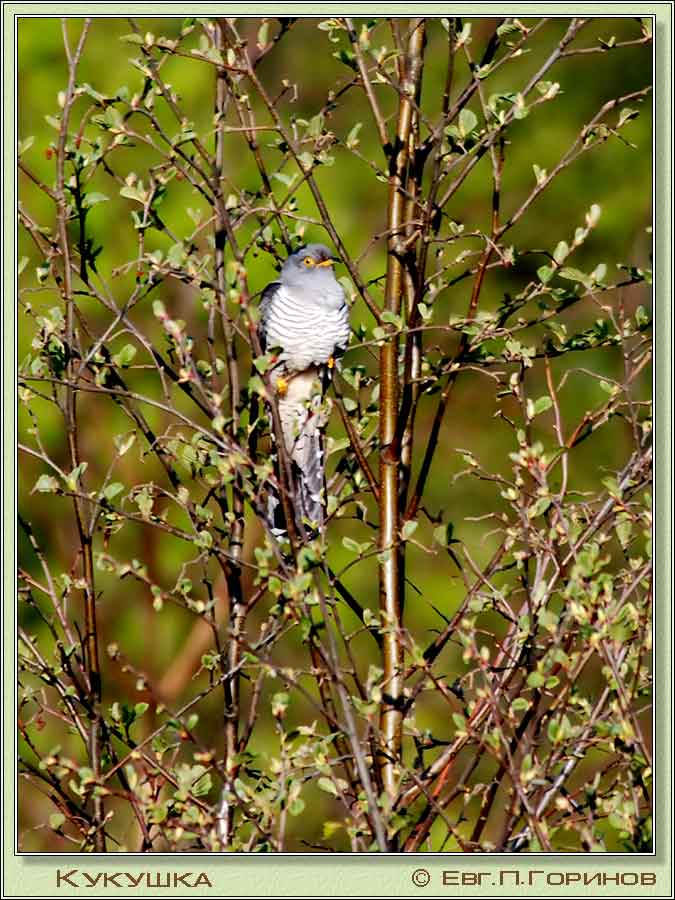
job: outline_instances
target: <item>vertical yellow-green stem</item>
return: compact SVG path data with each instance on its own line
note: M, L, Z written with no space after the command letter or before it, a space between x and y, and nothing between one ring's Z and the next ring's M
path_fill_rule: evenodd
M401 597L399 537L399 486L400 452L395 440L398 414L398 357L399 343L396 335L390 335L380 350L380 499L379 503L380 521L379 547L384 554L380 569L380 609L386 626L383 643L384 695L380 714L381 754L380 772L384 789L392 799L397 791L397 762L400 756L402 720L401 705L403 682L403 652L401 634ZM409 158L409 142L412 128L416 90L421 74L421 64L425 33L424 19L414 20L408 43L399 103L393 170L389 180L388 223L389 236L385 299L385 309L397 315L401 312L403 281L401 256L405 233L405 191Z

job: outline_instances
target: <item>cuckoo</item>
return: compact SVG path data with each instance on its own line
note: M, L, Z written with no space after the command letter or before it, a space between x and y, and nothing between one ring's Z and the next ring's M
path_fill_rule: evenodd
M350 337L349 311L342 288L336 279L333 266L336 260L327 247L320 244L308 244L287 258L281 270L279 279L265 287L260 306L260 331L264 349L272 355L271 382L275 390L284 445L291 465L292 480L290 491L296 522L301 532L305 528L320 529L323 523L324 452L323 435L326 422L323 407L323 393L337 360L346 348ZM280 499L275 489L268 493L267 514L270 527L277 536L283 535L286 529Z

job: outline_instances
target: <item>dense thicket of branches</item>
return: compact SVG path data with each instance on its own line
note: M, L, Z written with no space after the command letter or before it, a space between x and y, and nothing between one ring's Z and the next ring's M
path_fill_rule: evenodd
M104 22L63 21L61 57L67 70L43 134L20 142L21 512L19 711L24 847L61 850L645 850L651 846L651 500L649 212L618 192L610 167L596 162L592 193L576 195L575 168L620 148L623 166L649 155L649 142L633 145L637 117L649 111L651 31L648 20L592 20L294 19L168 19L128 23L121 52L132 57L122 86L113 92L87 52ZM259 294L283 260L308 237L334 245L352 309L353 342L324 402L330 417L325 533L278 541L264 525L266 485L275 478L291 507L293 494L271 457L275 401L256 327ZM566 67L587 58L596 72L620 54L631 54L638 85L608 84L590 115L583 85ZM287 75L293 54L306 61L307 41L328 73L328 93L316 102L308 64L297 81ZM619 255L603 260L602 223L625 215L634 217ZM561 183L572 193L543 224L536 207ZM552 138L545 166L527 148L549 128ZM180 95L192 77L205 87L196 103ZM557 118L572 137L558 146ZM648 199L648 183L630 189Z

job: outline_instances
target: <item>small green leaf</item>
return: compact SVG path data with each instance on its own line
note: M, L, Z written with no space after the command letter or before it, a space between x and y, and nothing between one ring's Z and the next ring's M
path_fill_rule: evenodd
M193 796L198 797L208 794L212 786L212 781L210 773L206 772L198 776L190 788L190 792ZM192 772L196 773L204 770L202 766L194 766Z
M305 807L305 802L302 798L298 797L289 803L288 807L288 811L291 816L298 816L304 811Z
M74 468L66 477L66 485L69 490L74 492L78 490L78 483L80 478L84 473L88 467L88 462L82 462Z
M544 685L545 681L544 676L540 673L536 671L529 674L527 680L527 685L532 688L536 689Z
M25 152L31 148L34 142L34 136L30 136L18 142L18 156L21 157Z
M517 93L512 109L512 114L515 119L521 120L527 117L529 113L529 110L525 103L524 95Z
M431 320L432 316L432 308L424 303L421 302L417 304L418 310L423 321L427 322Z
M625 549L629 543L632 531L632 523L629 517L624 513L616 525L616 532L622 547Z
M247 387L250 394L256 394L260 396L265 396L265 387L263 381L259 375L254 375L250 378L249 378Z
M271 705L272 715L276 718L283 718L288 708L290 698L288 692L280 692L274 694L271 701Z
M544 395L536 400L534 403L534 417L546 411L551 408L553 404L551 399L549 395Z
M174 243L168 251L166 258L168 263L177 268L184 264L187 258L187 255L183 246L181 243Z
M468 45L471 41L472 23L468 22L462 26L461 31L457 35L455 45L457 49L464 45Z
M619 118L617 124L617 129L622 127L625 123L633 119L637 118L640 114L638 110L632 109L627 107L620 111Z
M543 628L553 633L557 628L559 621L559 616L554 612L545 608L538 614L538 623L539 627Z
M549 740L555 744L563 742L569 735L571 731L569 719L564 715L560 721L554 719L549 722L547 731Z
M553 255L555 261L560 265L568 255L570 251L569 247L565 241L560 241L556 247Z
M135 357L137 352L136 347L130 344L126 344L119 352L112 357L112 360L115 365L122 368L129 366Z
M400 316L390 310L384 310L381 315L381 320L386 323L394 325L395 327L399 329L403 327L403 322Z
M344 828L344 823L337 821L325 821L323 824L323 839L330 839L337 832Z
M54 813L49 816L49 825L53 830L58 831L62 826L65 823L66 819L64 815L60 813Z
M202 530L197 532L195 539L195 545L200 548L206 550L210 549L213 545L213 538L210 532L206 530Z
M458 123L461 136L464 137L468 136L476 127L478 123L477 116L469 108L463 108L459 115Z
M649 324L650 319L644 307L640 305L637 308L635 312L635 318L638 328L642 328Z
M497 29L497 35L501 37L521 31L520 25L512 21L507 21L499 25Z
M598 222L600 218L601 214L601 207L597 204L593 204L590 209L586 216L586 223L589 228L593 228Z
M322 132L324 124L324 117L322 113L319 113L310 120L307 131L308 136L313 137L318 137Z
M357 70L357 65L355 53L352 50L341 49L334 54L333 55L343 63L355 71Z
M542 185L546 180L548 176L547 170L541 167L536 164L533 164L533 169L536 179L537 185Z
M111 500L119 494L124 490L124 485L118 482L114 482L106 486L103 492L103 496L108 500Z
M358 122L352 128L348 134L345 143L346 147L351 150L358 148L359 142L358 135L364 123Z
M347 536L342 537L342 544L345 549L360 555L360 545L358 542Z
M96 192L89 192L84 198L82 204L86 208L90 208L99 203L109 200L108 196L102 193Z
M587 274L575 268L569 267L565 267L560 270L559 274L562 278L583 284L584 286L589 287L592 285L592 278Z
M147 198L145 192L137 187L126 185L120 189L120 196L129 199L134 200L142 204L145 204Z
M335 785L332 780L325 776L319 778L317 782L317 787L321 790L333 796L337 796L338 791Z
M215 668L218 660L217 656L211 653L204 653L201 658L201 663L204 668L208 670L211 670Z
M254 366L259 373L263 374L268 371L272 364L272 357L268 354L263 355L263 356L255 358L253 361Z
M278 172L272 173L272 177L279 181L288 187L293 183L293 176L285 173Z
M433 540L441 546L446 547L453 543L453 538L454 526L452 522L439 525L435 528L433 534Z
M33 490L40 492L54 492L59 488L59 484L56 478L49 475L44 474L39 477L34 486Z
M151 513L153 505L153 498L148 489L146 487L134 497L135 502L137 505L142 516L147 519Z
M401 530L401 536L404 541L409 540L412 536L418 527L419 523L413 520L407 520L404 524Z
M299 154L297 158L300 163L305 170L311 169L313 162L314 158L312 154L307 152L302 152L304 153Z
M116 435L114 438L114 443L119 456L123 456L133 445L136 439L136 432L133 431L126 434Z
M262 25L258 31L256 43L261 50L268 44L269 38L269 21L265 21Z
M541 497L537 500L528 508L528 517L531 519L538 517L548 510L551 504L551 499L548 497Z

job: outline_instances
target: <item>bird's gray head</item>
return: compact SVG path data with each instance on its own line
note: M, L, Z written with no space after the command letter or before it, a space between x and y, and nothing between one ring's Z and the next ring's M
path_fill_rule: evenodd
M314 243L306 245L287 258L281 270L281 280L285 283L291 283L313 281L318 277L334 279L333 266L337 260L328 248L321 244Z
M337 260L329 249L321 244L313 243L303 247L287 258L281 270L280 281L299 298L303 297L328 307L339 307L344 301L344 293L336 279L333 266Z

